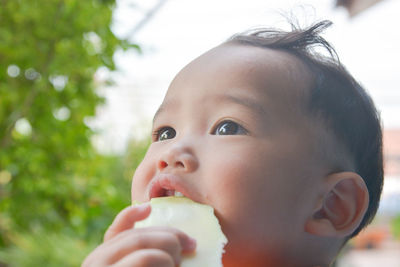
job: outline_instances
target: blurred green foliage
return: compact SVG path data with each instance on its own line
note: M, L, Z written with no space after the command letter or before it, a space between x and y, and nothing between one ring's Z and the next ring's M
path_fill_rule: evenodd
M398 240L400 240L400 215L397 215L392 221L392 226L391 224L392 228L393 236Z
M128 153L122 156L107 156L98 154L89 141L94 133L85 123L88 118L94 116L96 107L104 101L96 92L96 88L103 85L94 78L97 70L104 66L111 71L115 69L113 54L118 49L139 49L139 47L117 38L110 29L115 0L1 0L0 5L0 265L11 266L77 266L91 249L100 242L104 231L118 211L130 204L130 181L134 169L144 155L148 141L134 143Z

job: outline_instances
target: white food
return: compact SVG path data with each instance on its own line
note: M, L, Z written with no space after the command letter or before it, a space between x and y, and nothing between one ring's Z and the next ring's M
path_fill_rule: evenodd
M194 254L184 255L180 267L222 267L222 257L224 245L227 243L227 239L223 233L217 219L214 214L213 207L206 205L197 203L185 197L162 197L160 198L154 198L150 201L152 208L150 216L144 220L136 223L135 228L154 226L170 226L181 230L196 240L197 244L196 249Z

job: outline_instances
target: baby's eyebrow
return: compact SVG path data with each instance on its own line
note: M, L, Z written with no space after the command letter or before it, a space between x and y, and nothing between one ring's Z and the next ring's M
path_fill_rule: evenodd
M266 115L266 112L263 105L262 105L255 100L252 99L248 97L241 96L237 96L230 94L221 94L217 96L218 101L224 101L233 102L240 105L244 106L250 109L255 111L257 113L262 116Z
M153 120L153 126L156 119L160 114L161 113L167 109L169 105L170 106L177 106L177 102L176 104L175 101L168 100L164 100L162 104L160 105L158 109L154 115Z
M214 100L216 100L216 102L233 102L240 105L244 106L249 109L254 111L261 116L263 116L267 114L267 113L263 105L262 105L255 100L252 99L248 97L242 96L236 96L232 94L219 94L215 96ZM163 112L170 106L176 106L176 103L170 103L175 101L167 101L162 103L156 112L153 118L153 124L158 116Z
M158 109L154 115L152 123L153 123L154 126L154 123L158 115L163 111L164 107L163 103Z

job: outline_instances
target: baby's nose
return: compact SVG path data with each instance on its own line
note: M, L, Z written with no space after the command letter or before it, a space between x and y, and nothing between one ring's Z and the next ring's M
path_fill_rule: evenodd
M180 171L187 172L191 172L195 171L198 167L198 161L192 150L190 148L182 146L174 146L163 154L160 158L158 164L158 169L161 171L167 168L172 169L176 169Z

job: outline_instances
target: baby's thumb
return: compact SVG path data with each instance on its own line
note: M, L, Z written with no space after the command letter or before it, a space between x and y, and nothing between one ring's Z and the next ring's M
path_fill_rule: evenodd
M132 228L135 222L142 220L149 216L151 211L151 207L149 203L145 203L140 205L130 206L121 211L116 217L113 222L109 227L104 236L104 241L108 241L121 232Z

